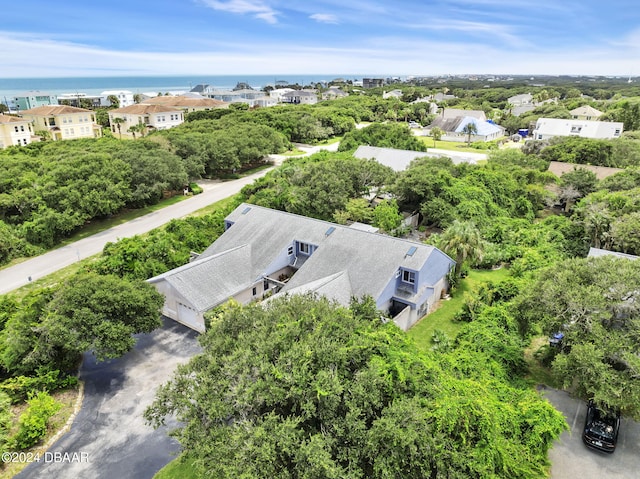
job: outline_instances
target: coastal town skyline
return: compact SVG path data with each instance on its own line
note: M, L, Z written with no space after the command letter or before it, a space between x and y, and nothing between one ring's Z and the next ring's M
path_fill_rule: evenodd
M515 4L501 0L470 0L423 2L405 0L397 2L371 1L338 2L334 0L295 4L278 0L200 0L152 2L148 0L129 2L118 0L94 4L72 0L57 3L24 0L3 6L4 17L10 20L0 30L0 47L4 78L151 75L180 75L285 74L334 72L409 75L484 73L498 74L601 75L637 76L640 59L640 14L630 0L616 0L606 4L592 0L559 3L543 0L534 4Z

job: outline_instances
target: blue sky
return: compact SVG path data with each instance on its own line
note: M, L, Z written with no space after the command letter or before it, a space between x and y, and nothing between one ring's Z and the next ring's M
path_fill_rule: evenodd
M259 74L339 74L422 75L478 73L515 74L563 74L640 75L640 11L635 0L543 0L519 2L499 0L317 0L313 1L279 0L107 0L92 2L85 0L16 0L0 5L0 77L171 75L207 74L214 75Z

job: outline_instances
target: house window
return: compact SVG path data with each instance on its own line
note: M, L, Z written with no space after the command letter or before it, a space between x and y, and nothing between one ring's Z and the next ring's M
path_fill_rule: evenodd
M411 284L415 284L415 272L407 271L408 270L403 270L402 277L402 281Z
M287 250L287 254L288 256L292 256L294 252L294 248L293 246L289 246Z
M257 295L257 289L258 288L254 287L252 289L252 295L255 296Z
M581 132L582 127L580 126L572 126L571 129L571 133L573 134L577 134Z
M614 134L614 136L619 136L620 134L620 129L615 129Z
M16 133L19 132L18 126L15 126L14 128Z
M300 253L308 255L310 254L310 245L306 243L299 243L299 249Z
M269 290L269 284L268 280L264 280L263 283L263 291L265 291Z

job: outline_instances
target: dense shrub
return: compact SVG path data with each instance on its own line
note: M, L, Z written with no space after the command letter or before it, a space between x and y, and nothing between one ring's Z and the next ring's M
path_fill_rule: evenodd
M19 428L16 434L9 440L8 445L15 450L19 450L28 448L38 443L46 435L48 420L63 406L47 393L43 391L31 397L27 402L28 406L24 413L19 417Z

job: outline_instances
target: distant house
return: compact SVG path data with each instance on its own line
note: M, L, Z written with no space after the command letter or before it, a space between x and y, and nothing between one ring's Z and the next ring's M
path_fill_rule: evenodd
M160 105L182 109L185 113L190 112L223 108L228 108L229 103L213 99L200 96L193 97L193 96L182 95L170 96L161 96L149 98L141 101L140 104L149 105Z
M436 117L432 123L425 129L428 134L433 128L437 127L444 131L443 140L463 142L469 140L468 135L465 131L465 127L469 124L474 124L477 132L470 137L470 141L483 141L485 142L495 140L504 136L506 132L504 128L491 122L471 116L457 116L450 118L444 116ZM467 110L457 110L464 112Z
M263 97L265 94L263 91L250 89L226 90L215 89L206 94L207 97L229 103L250 103L246 100L251 100Z
M331 87L322 93L322 100L331 100L348 96L348 94L339 88L335 87Z
M355 150L353 157L361 159L373 159L383 165L390 167L396 172L403 171L416 159L425 157L436 158L447 157L455 164L466 163L474 164L487 158L487 154L477 153L461 152L450 150L444 150L430 149L426 152L379 147L361 145Z
M354 158L363 159L373 159L381 164L389 167L397 172L405 170L414 159L430 156L427 152L414 151L410 150L403 150L390 148L376 147L365 145L360 145L353 154Z
M474 118L481 121L486 121L487 119L485 112L481 110L469 110L450 108L446 108L442 110L441 117L446 120L453 119L461 117L469 117Z
M318 100L318 96L316 90L293 90L282 95L281 99L282 103L299 104L315 104Z
M396 89L395 89L388 92L383 92L383 96L382 94L383 99L394 98L398 99L402 98L403 94L402 90Z
M128 135L129 127L141 124L150 129L163 130L178 126L184 122L184 113L183 109L175 106L148 104L137 104L108 111L110 128L113 133L124 134ZM119 125L115 118L120 118L122 122Z
M533 134L533 138L537 140L543 140L558 136L576 136L585 138L600 139L612 139L620 137L623 130L623 123L619 122L608 122L581 120L538 118Z
M623 171L624 169L599 166L586 165L551 161L549 166L548 171L559 177L568 172L574 171L577 168L585 169L594 173L599 181L600 180Z
M455 262L436 247L252 205L242 204L225 219L226 231L194 261L148 280L166 297L162 314L202 333L205 329L204 313L232 298L244 304L275 294L315 293L347 306L352 297L372 296L380 310L385 312L400 327L405 330L434 309L443 294L448 288L447 277Z
M385 80L381 78L363 78L362 81L362 87L366 89L371 88L381 87L385 85Z
M58 104L82 108L86 105L92 108L100 108L107 99L99 95L89 95L85 93L66 93L64 94L58 95L57 100Z
M456 97L455 95L451 94L447 94L440 92L428 97L428 98L436 102L440 102L448 100L455 99Z
M31 121L26 119L8 115L0 114L0 149L6 148L10 146L23 146L31 143L33 134Z
M20 112L21 117L32 122L34 131L36 133L41 130L49 132L51 139L55 141L82 138L91 138L101 136L101 128L96 122L95 114L93 111L77 107L62 105L52 105L48 106L41 106Z
M212 90L212 87L208 84L197 84L197 85L193 87L190 91L191 92L200 94L204 96Z
M519 94L508 98L506 101L514 107L525 106L530 105L534 105L533 96L529 92L524 94Z
M277 99L267 95L261 97L249 100L247 100L250 107L268 107L275 106L279 103Z
M134 98L134 94L130 91L126 90L110 90L101 92L102 102L102 106L113 106L110 101L108 97L116 97L119 103L117 107L124 107L129 106L135 104Z
M18 112L43 106L56 105L58 104L57 97L51 94L39 91L29 91L14 97L13 100L15 107Z
M588 105L585 105L574 109L570 111L573 119L586 120L592 120L596 121L604 114L596 109Z
M279 102L283 101L282 100L282 96L287 93L289 93L295 91L295 89L289 88L275 88L269 92L269 96L275 99Z

